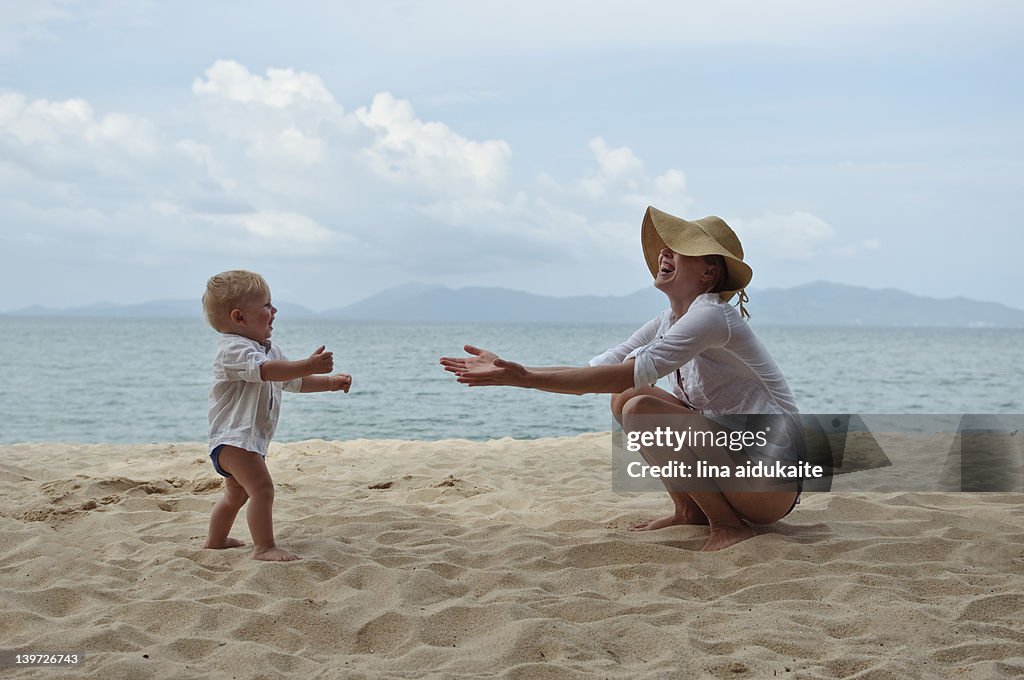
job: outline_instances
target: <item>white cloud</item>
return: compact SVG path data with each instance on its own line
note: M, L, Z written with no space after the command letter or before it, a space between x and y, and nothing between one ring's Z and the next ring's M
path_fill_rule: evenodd
M254 139L247 152L251 158L269 163L295 163L302 166L308 166L313 165L324 160L326 155L326 141L316 136L311 136L293 127L289 127L274 134L258 137Z
M269 69L264 77L235 62L218 61L192 86L197 101L189 137L168 143L154 121L122 111L97 114L86 100L32 101L17 93L0 95L0 149L20 148L22 160L40 154L50 170L56 153L72 156L56 185L32 185L33 178L14 175L29 191L17 198L28 205L68 207L16 210L23 224L41 226L40 235L65 244L78 242L133 258L198 253L213 257L298 258L311 262L357 253L366 267L388 258L395 242L437 267L440 262L453 271L480 272L531 263L612 262L639 258L636 241L641 212L649 204L688 217L693 205L685 172L673 167L652 174L630 146L609 144L601 135L586 141L591 161L564 184L544 175L533 188L516 183L511 174L511 146L503 140L472 140L440 121L422 121L412 103L384 91L348 116L318 75L286 69ZM745 242L768 257L807 260L825 246L836 252L834 229L821 218L806 212L764 215L738 223ZM121 170L119 185L92 171L115 163Z
M605 198L610 190L618 188L620 184L635 192L638 187L637 178L643 174L643 164L628 147L610 148L602 137L591 139L588 145L597 162L597 168L579 181L579 185L585 194L593 199Z
M478 244L494 243L495 250L508 248L510 239L522 244L531 243L542 248L557 243L566 244L574 240L576 234L587 227L587 219L578 213L538 200L529 198L525 192L519 191L507 201L484 197L460 198L432 203L418 207L417 212L444 224L466 232L466 237Z
M652 178L646 172L642 160L628 147L610 147L603 137L595 137L587 143L596 164L584 172L583 176L567 184L562 184L547 173L543 173L537 178L541 188L560 196L559 200L582 199L595 205L602 204L604 210L624 208L634 212L643 210L650 204L667 211L682 215L687 213L693 205L693 198L688 194L686 175L681 170L672 168Z
M687 191L686 175L679 169L669 169L653 178L645 172L643 161L628 147L612 147L601 137L595 137L586 144L592 155L592 164L575 179L560 182L546 172L538 174L535 194L521 188L507 196L455 197L420 205L417 212L437 223L431 228L466 233L465 241L456 240L477 263L513 255L523 261L528 257L531 261L608 263L639 258L637 241L643 209L652 204L684 216L694 203Z
M649 204L671 213L683 215L688 214L694 204L694 199L688 192L686 175L680 170L676 169L670 169L651 180L645 178L638 190L624 195L622 201L635 209L644 210Z
M442 252L454 283L470 259L488 263L497 279L507 271L493 264L507 246L508 284L540 286L555 280L593 289L610 283L578 266L565 275L521 274L533 259L558 250L578 262L624 246L618 261L634 252L640 214L647 203L688 218L719 211L774 221L744 243L776 254L770 264L796 281L827 260L826 279L863 281L865 266L885 267L896 284L900 273L883 263L911 233L950 234L962 220L962 205L980 206L979 223L1015 244L1010 197L1021 173L1013 140L1021 137L1017 101L1002 83L1011 82L1024 4L1010 0L865 0L858 3L739 0L703 4L639 0L628 6L609 0L491 2L382 0L378 3L274 4L192 6L139 0L0 0L0 67L8 93L0 104L0 238L12 232L48 240L49 248L5 252L0 268L44 269L56 247L87 261L95 253L137 252L158 242L175 272L209 251L222 258L231 244L213 232L259 240L237 215L299 215L329 231L350 234L368 261L396 243L416 254ZM971 284L967 269L958 278L925 272L914 281L938 282L943 292ZM802 205L834 230L828 235L792 216ZM335 253L327 243L294 271L309 272ZM929 238L926 261L939 261L949 239ZM807 257L808 252L834 256L796 267L782 257ZM235 215L235 223L211 230L210 215ZM968 64L988 78L972 78L949 64ZM1011 285L1014 267L989 267ZM876 214L897 214L900 220L878 227ZM884 250L863 241L884 233ZM872 195L870 212L854 197ZM301 238L295 252L317 251ZM432 243L439 235L454 237L446 246ZM541 169L559 181L534 180ZM834 167L844 157L857 165Z
M259 211L245 214L218 214L196 215L208 224L210 236L217 240L225 252L232 252L250 256L307 257L329 254L341 247L354 245L355 240L349 236L331 231L306 215L286 212Z
M426 204L418 207L417 211L439 222L462 228L476 227L482 232L502 231L511 228L520 229L531 221L528 199L524 193L519 192L510 201L506 201L485 197L468 197Z
M251 73L243 64L228 60L219 60L206 70L205 77L194 80L192 90L197 98L207 127L229 140L242 143L245 157L272 169L276 174L300 171L328 160L329 150L328 135L350 128L343 110L318 75L289 69L267 69L266 77Z
M471 257L478 268L518 255L543 260L585 260L590 257L613 258L634 248L641 211L649 204L688 217L694 205L685 172L674 167L652 174L630 146L614 146L598 135L587 142L592 162L564 184L544 175L533 189L516 183L511 176L511 148L505 140L471 140L442 122L420 120L412 103L384 92L348 116L318 74L270 68L263 76L234 61L215 62L192 86L199 105L189 138L163 145L161 131L150 120L119 111L98 116L84 99L30 101L18 93L0 94L0 143L6 149L23 147L23 160L45 147L50 154L74 152L76 163L60 179L78 186L68 207L83 233L132 233L132 238L162 243L170 251L230 252L233 246L253 255L317 258L356 248L372 257L385 257L390 243L401 242L417 252L435 254L456 269ZM736 223L748 248L773 259L808 260L824 248L839 252L834 228L825 220L806 212L763 215ZM116 157L124 179L116 197L102 197L112 185L95 186L92 170L110 165ZM54 186L22 200L45 202L67 200L67 190ZM119 226L117 215L128 215L142 227ZM438 235L454 238L455 249L437 244ZM168 243L163 231L184 234ZM878 247L866 241L853 251Z
M68 259L157 263L244 258L255 263L299 258L311 268L346 257L345 271L380 271L381 263L393 260L395 244L414 256L402 271L449 272L452 277L548 267L584 292L597 269L612 271L600 285L635 279L619 273L624 264L643 274L637 238L643 209L650 203L680 216L693 216L687 176L680 168L650 169L630 146L609 144L602 135L574 142L590 152L584 164L559 182L546 173L530 186L512 174L512 147L504 140L473 140L439 120L421 120L412 103L384 91L349 115L317 74L272 68L261 76L234 61L217 61L193 84L194 106L183 106L164 124L124 111L97 112L85 99L32 100L19 93L0 94L0 175L10 180L0 187L0 211L13 217L0 237L19 246L58 250ZM737 224L746 245L776 259L808 259L827 247L838 253L834 228L811 213L766 214ZM184 138L171 139L170 129L184 132ZM576 280L563 272L579 270Z
M212 148L207 145L198 143L192 140L181 140L175 144L175 148L197 165L203 168L207 176L222 190L226 192L233 192L238 186L237 182L228 175L223 165L214 156Z
M457 134L441 121L425 122L417 118L411 102L397 99L388 92L376 94L370 106L357 109L355 117L376 135L373 144L361 154L374 174L396 183L411 184L447 193L474 192L490 192L496 189L508 175L511 147L503 140L474 141Z
M505 201L488 198L468 198L437 202L419 207L416 211L439 224L431 232L444 243L445 255L457 266L474 269L491 267L495 262L515 261L520 266L525 262L592 262L595 257L617 259L624 250L636 249L639 215L633 220L596 219L563 204L550 202L542 198L531 198L521 191ZM461 235L457 238L444 239L442 235L445 231ZM466 267L460 261L470 264Z
M408 196L428 197L433 194L474 196L493 193L508 176L511 148L502 140L475 141L459 134L442 122L419 120L411 103L384 91L374 96L371 103L348 116L318 75L289 69L268 69L265 76L252 73L242 63L221 59L206 70L204 76L196 79L192 87L209 127L230 139L242 142L244 156L265 166L280 185L282 173L302 174L309 166L327 164L353 171L352 158L358 159L375 176L402 187ZM214 140L202 140L206 145L215 145Z
M354 243L354 239L323 226L305 213L302 204L280 205L258 190L260 170L244 156L230 152L230 141L215 129L193 128L202 141L186 139L164 144L161 131L153 121L124 112L98 113L82 98L62 101L31 100L19 93L0 94L0 165L11 180L0 192L0 205L7 216L4 238L18 243L48 243L65 257L106 260L120 256L136 261L160 257L239 253L253 256L318 257ZM288 124L272 134L251 136L251 155L266 163L310 165L326 157L324 145Z
M685 192L687 188L687 182L685 174L681 170L671 169L654 179L654 187L656 194L665 196L681 194Z
M628 147L610 148L602 137L598 137L591 140L588 146L592 150L600 168L600 175L610 180L631 176L642 172L643 164Z
M81 98L53 102L41 99L30 101L18 93L0 93L0 138L6 142L5 146L11 151L17 146L44 152L51 158L69 158L77 154L116 152L139 158L149 158L157 153L160 143L156 126L146 118L122 113L112 113L97 119L91 106Z
M588 145L598 166L576 182L583 195L593 200L605 199L610 193L617 193L622 188L635 193L639 187L638 180L643 175L643 164L628 147L610 148L601 136L590 140Z
M730 220L743 241L746 258L751 259L751 253L756 252L756 257L764 257L788 260L809 260L815 256L823 246L830 243L835 237L835 230L828 222L808 212L799 211L787 214L767 213L754 218Z
M19 93L0 94L0 172L13 180L0 193L0 206L18 222L7 221L4 237L27 243L29 233L60 243L69 256L95 257L95 253L163 253L169 260L186 253L322 259L342 253L385 258L396 239L421 249L431 249L433 238L421 226L440 222L457 231L465 228L459 214L503 214L513 233L527 222L515 221L516 201L504 207L496 192L507 176L510 146L502 140L476 141L459 134L441 121L420 121L410 103L383 92L356 115L347 116L318 75L286 69L268 69L266 75L255 75L238 62L218 61L193 83L196 105L176 114L175 126L188 132L188 138L168 141L154 121L122 111L97 113L85 99L31 100ZM430 205L454 196L461 200L444 210ZM527 243L541 228L523 229L518 241ZM406 224L422 205L422 219Z
M273 108L285 108L303 100L312 102L333 103L334 99L319 76L305 72L297 72L291 69L268 68L266 78L252 73L243 65L231 60L219 60L205 71L205 78L196 78L191 89L197 96L210 96L243 103L257 103Z

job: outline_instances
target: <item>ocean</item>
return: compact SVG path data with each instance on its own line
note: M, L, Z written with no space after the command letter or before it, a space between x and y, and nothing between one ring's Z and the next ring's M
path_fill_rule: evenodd
M273 339L291 359L303 358L322 343L334 352L336 371L354 375L351 393L286 394L276 440L386 438L428 440L455 438L478 440L506 437L526 439L610 430L608 395L558 395L511 388L466 388L437 364L441 355L460 355L468 342L528 365L579 365L630 335L635 324L445 324L294 320L278 317ZM143 443L205 440L210 366L218 335L200 320L0 317L0 443L32 442ZM782 368L804 413L1024 413L1024 329L993 329L766 327L756 330Z

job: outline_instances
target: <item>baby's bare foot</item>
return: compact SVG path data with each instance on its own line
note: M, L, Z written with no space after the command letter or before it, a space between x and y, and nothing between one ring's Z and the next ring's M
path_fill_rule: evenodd
M293 561L301 559L301 558L278 547L274 547L253 552L253 559L267 561Z
M756 534L750 526L744 525L742 527L736 526L721 526L712 528L708 539L701 549L701 551L716 551L726 548L755 536Z
M243 541L229 537L219 544L214 543L209 540L203 546L204 549L226 549L230 548L241 547L245 545Z

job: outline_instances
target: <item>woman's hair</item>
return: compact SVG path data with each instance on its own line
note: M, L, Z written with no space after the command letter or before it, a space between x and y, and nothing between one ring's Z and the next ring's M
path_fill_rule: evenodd
M243 270L231 270L215 275L208 280L206 290L202 300L207 320L214 329L222 333L227 331L231 311L256 294L264 294L269 292L269 286L262 276L254 272Z
M705 292L712 293L717 293L725 290L726 283L728 279L728 271L724 257L716 254L717 255L708 255L702 256L702 260L707 264L716 266L716 277L711 287Z

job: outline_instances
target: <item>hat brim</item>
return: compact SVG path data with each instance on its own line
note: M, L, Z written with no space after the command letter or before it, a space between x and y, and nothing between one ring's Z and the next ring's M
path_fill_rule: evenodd
M692 256L721 255L725 261L728 275L725 284L725 289L719 293L723 300L727 300L746 287L752 278L752 269L744 262L704 231L700 225L665 213L649 206L643 220L641 237L645 260L653 277L658 276L660 252L665 246L680 254Z

